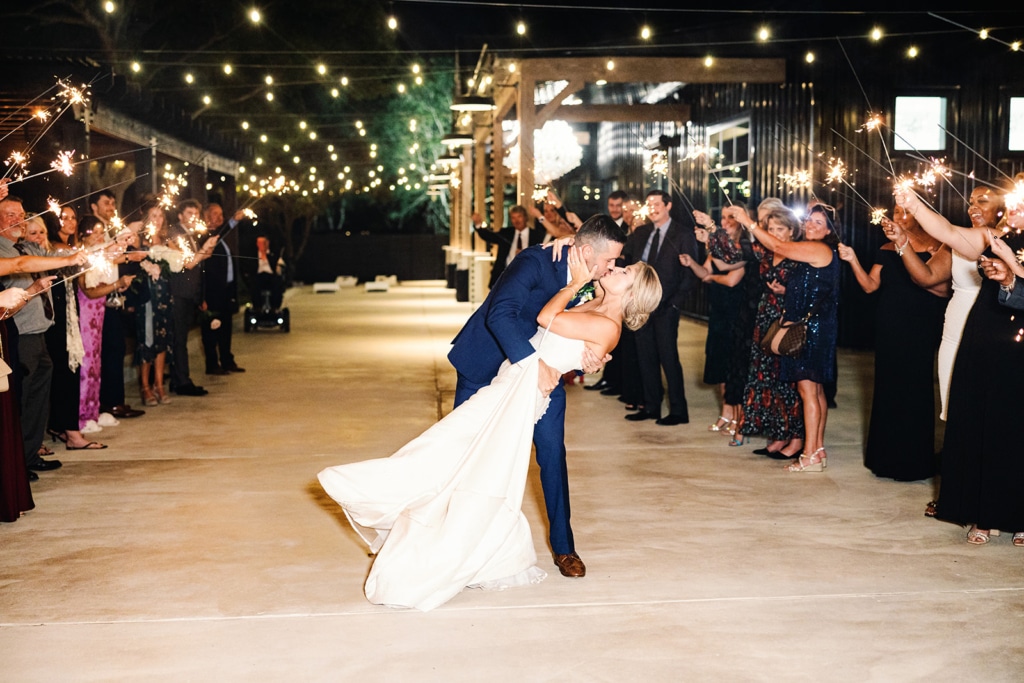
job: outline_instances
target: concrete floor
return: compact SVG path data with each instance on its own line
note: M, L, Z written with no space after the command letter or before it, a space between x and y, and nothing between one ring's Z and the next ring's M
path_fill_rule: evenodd
M449 341L471 311L439 283L409 283L378 295L356 290L314 295L307 289L290 292L291 334L268 331L235 337L236 356L247 374L195 379L211 390L206 398L182 397L96 435L111 447L98 452L57 453L65 466L33 485L37 509L0 529L0 678L6 681L476 681L755 681L1018 681L1024 679L1024 555L1005 534L984 547L969 546L960 528L923 517L932 483L901 484L876 479L860 464L871 354L842 353L839 404L828 424L829 468L825 474L787 474L774 462L726 445L727 439L705 430L718 414L712 392L699 384L705 329L684 321L680 341L694 424L677 428L626 422L620 402L570 387L567 435L575 535L589 573L583 580L562 579L550 561L535 469L524 505L548 579L539 585L497 593L466 591L429 615L372 606L360 591L371 560L335 505L320 490L314 475L327 465L387 455L431 424L450 403L455 377L445 358Z

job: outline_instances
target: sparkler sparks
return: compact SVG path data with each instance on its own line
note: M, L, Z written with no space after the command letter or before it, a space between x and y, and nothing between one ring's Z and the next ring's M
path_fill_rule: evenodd
M89 254L87 258L88 270L93 270L102 275L104 280L108 280L112 277L116 279L117 271L112 262L103 251L97 251Z
M42 122L46 122L49 118L50 114L46 109L40 109L34 112L33 116L38 119Z
M843 182L847 173L847 169L844 163L841 159L831 158L828 164L828 171L826 175L826 184L839 183Z
M60 88L57 96L65 101L68 105L81 104L88 104L88 91L87 86L83 85L80 89L61 79L58 79L57 83Z
M865 131L870 132L876 130L884 124L880 114L872 114L866 122L861 127L857 129L858 132Z
M871 215L870 224L877 225L881 224L887 212L887 209L881 208L873 208L871 211Z
M20 177L24 176L27 170L28 154L17 151L12 151L5 163L14 173L16 177Z
M252 209L247 207L242 210L243 215L247 218L254 221L257 217L257 213Z
M63 221L61 207L59 203L56 199L52 197L48 197L47 202L48 210L55 214L57 216L63 226Z
M705 145L698 143L692 143L688 148L687 152L684 159L689 160L696 159L707 156L707 148Z
M179 236L177 239L177 243L184 257L184 262L189 263L194 259L195 253L187 239L183 236Z
M806 189L812 187L813 179L812 174L808 171L804 170L800 170L793 174L780 174L779 178L784 186L792 192L799 189Z
M547 193L548 191L546 187L536 187L531 196L532 202L543 202L547 197Z
M65 151L58 153L57 158L50 164L51 168L60 172L69 177L73 174L74 166L72 159L74 154L74 149L69 152Z

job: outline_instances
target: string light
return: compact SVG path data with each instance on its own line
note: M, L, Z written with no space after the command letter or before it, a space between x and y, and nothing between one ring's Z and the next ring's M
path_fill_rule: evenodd
M223 65L223 70L224 74L229 75L231 75L233 71L233 66L229 63L227 63Z
M919 53L917 46L910 46L907 51L907 56L910 58L916 58Z
M327 66L321 63L317 65L316 69L318 74L322 75L326 75L327 71Z
M758 39L763 42L768 40L770 37L770 33L767 27L762 26L759 30L758 35Z
M131 64L131 70L136 73L139 73L141 70L141 66L139 62L135 61L134 60Z
M104 10L109 14L113 13L116 9L115 3L108 1L104 3Z
M650 27L646 25L642 27L640 34L641 39L645 40L649 40L652 34Z
M185 82L190 85L194 83L194 75L191 73L186 73L184 77Z
M883 33L879 27L874 27L871 32L870 36L873 41L878 41L882 39Z
M393 31L397 29L398 25L397 18L393 15L388 18L387 23L388 28Z
M815 55L814 53L810 51L806 53L805 58L805 62L809 64L813 63L815 60Z
M259 24L262 18L261 14L257 8L252 8L249 13L248 16L251 22L255 24Z
M712 56L708 55L705 59L704 62L704 66L709 68L713 65L714 61Z
M519 21L516 26L516 31L518 35L522 36L526 34L526 26L523 21Z
M981 40L985 40L989 37L989 33L988 30L983 28L979 31L978 35Z
M264 81L267 86L271 85L275 82L273 76L269 74L265 76Z

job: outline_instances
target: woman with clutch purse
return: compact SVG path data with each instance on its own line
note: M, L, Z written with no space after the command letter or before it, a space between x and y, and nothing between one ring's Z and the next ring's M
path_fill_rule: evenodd
M806 321L806 342L798 355L781 357L781 381L796 382L803 404L805 432L804 453L785 469L792 472L822 472L827 466L827 455L823 442L828 408L823 384L834 379L834 365L837 333L837 312L840 270L837 249L840 242L835 221L835 208L816 203L810 209L803 225L805 238L803 242L782 242L754 223L748 226L753 236L776 254L799 263L786 290L783 315L784 322Z

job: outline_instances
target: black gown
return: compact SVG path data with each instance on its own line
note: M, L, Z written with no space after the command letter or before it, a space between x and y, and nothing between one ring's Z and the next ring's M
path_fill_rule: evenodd
M998 303L999 284L986 278L966 322L952 375L947 410L947 424L942 454L940 491L936 517L960 524L974 524L983 529L997 529L1009 532L1024 531L1024 452L1017 429L1024 411L1024 314ZM1016 252L1024 247L1024 234L1010 234L1005 237L1006 244Z
M935 473L934 439L935 428L934 363L941 337L947 299L937 296L914 284L901 259L893 249L880 249L876 263L881 266L876 318L874 387L870 423L864 454L864 465L877 476L903 481L926 480ZM931 256L927 251L917 254L924 262Z

